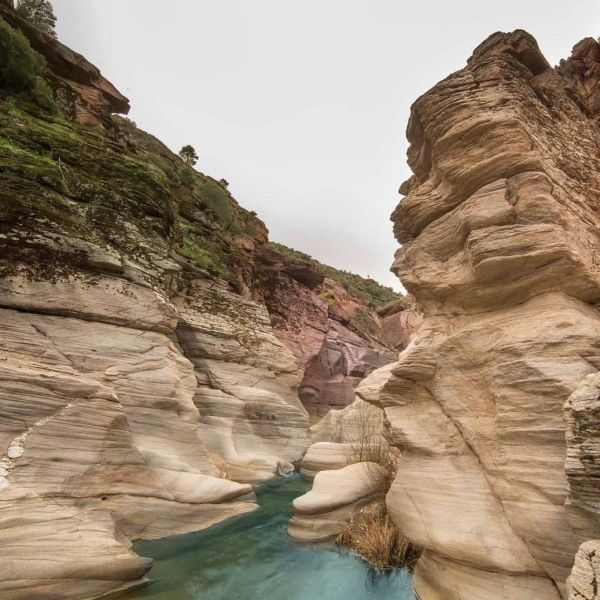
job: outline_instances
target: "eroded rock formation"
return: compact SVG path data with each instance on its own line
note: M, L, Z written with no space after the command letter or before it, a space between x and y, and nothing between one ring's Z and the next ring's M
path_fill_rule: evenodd
M299 541L316 542L330 540L339 534L342 526L357 512L375 499L380 488L380 478L384 477L384 470L379 464L364 461L351 464L339 469L322 471L317 474L314 480L312 490L294 500L294 515L288 525L288 534Z
M308 416L297 395L300 372L292 354L275 336L266 307L229 291L226 285L197 279L187 287L185 299L181 299L181 317L177 329L177 337L186 355L194 364L198 385L192 398L201 415L200 435L207 449L229 478L239 481L261 481L275 474L294 471L294 463L301 458L308 444Z
M600 180L598 113L599 43L588 39L576 46L573 57L556 69L549 65L528 33L495 34L477 48L464 69L447 77L414 103L408 128L409 162L414 174L400 189L405 196L393 214L395 233L400 243L393 269L422 308L424 321L417 336L391 368L380 389L372 389L367 399L383 408L391 427L388 440L404 452L398 473L387 498L388 510L401 531L425 550L416 570L416 586L423 600L549 600L567 597L566 584L579 544L595 534L589 527L574 527L565 506L569 488L564 466L567 453L562 406L582 379L600 367L600 316L595 305L600 299L600 221L598 217ZM573 494L589 507L591 490L581 477L596 476L579 437L572 431L567 465ZM576 412L571 424L582 426Z
M567 582L569 595L569 600L596 600L599 598L600 586L600 540L589 540L581 545L575 558L575 563L571 574Z
M394 301L384 308L383 315L372 309L337 282L324 276L314 265L287 257L263 246L257 252L257 260L260 266L255 284L255 295L264 300L270 315L276 335L293 353L299 366L304 370L299 389L299 396L308 412L312 423L316 423L332 409L341 409L353 403L355 389L362 379L376 368L394 361L398 350L404 348L419 324L419 318L413 306L402 300Z
M301 465L301 472L307 476L312 477L321 470L341 468L352 463L368 460L369 451L383 451L383 446L387 447L387 443L383 437L384 427L384 418L382 410L357 397L352 404L341 410L332 410L317 423L310 428L311 445L304 456ZM364 381L368 381L374 374L370 374ZM358 394L364 382L356 389ZM376 444L378 448L370 448Z

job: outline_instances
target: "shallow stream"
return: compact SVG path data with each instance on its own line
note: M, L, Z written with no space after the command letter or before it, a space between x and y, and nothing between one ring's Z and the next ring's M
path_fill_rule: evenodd
M139 554L156 560L150 575L152 582L143 588L125 595L125 600L382 600L414 600L409 573L405 571L377 572L355 555L333 545L307 545L294 543L287 535L286 526L292 512L291 501L308 490L309 485L299 474L270 481L257 489L259 509L248 514L232 518L200 532L151 541L137 542L133 548Z

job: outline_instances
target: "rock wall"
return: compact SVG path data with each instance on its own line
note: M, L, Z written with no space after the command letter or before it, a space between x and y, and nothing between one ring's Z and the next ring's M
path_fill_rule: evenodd
M135 326L164 309L165 302L130 305L130 326L109 323L88 313L67 317L43 313L43 292L36 312L20 305L18 310L0 309L3 332L0 354L0 398L3 408L0 420L0 434L5 454L0 460L0 501L2 552L5 558L0 569L0 595L7 598L36 598L47 594L63 598L93 597L141 582L151 563L134 555L129 549L129 539L153 537L199 529L224 518L254 508L252 487L216 477L217 471L204 446L199 429L199 414L192 399L197 385L192 365L166 333ZM98 301L95 287L87 289L77 280L70 282L71 293L92 304ZM21 281L27 297L35 296L36 283ZM118 302L111 312L105 303L106 314L118 315Z
M308 446L308 416L298 397L297 391L301 372L291 352L275 336L265 307L231 292L225 285L204 280L193 280L188 283L184 297L179 297L181 314L176 333L185 355L193 362L198 385L192 398L200 413L200 435L209 452L228 477L237 481L260 481L279 473L291 472Z
M596 304L600 299L598 191L600 187L600 162L597 114L599 56L597 41L585 39L559 68L551 68L528 33L494 34L476 49L465 68L447 77L414 103L408 128L409 162L414 174L400 189L405 196L393 214L394 231L401 244L393 268L422 309L424 321L417 336L389 370L386 382L368 399L383 408L391 427L388 440L403 451L403 459L387 499L388 510L400 529L424 550L414 576L422 600L557 599L567 597L566 582L579 544L595 534L587 524L575 528L567 502L569 487L564 467L567 453L562 406L583 378L598 371L600 319ZM591 495L589 484L574 485L583 472L596 476L588 462L576 458L582 444L571 437L567 467L573 494L589 506Z
M572 526L583 534L600 537L600 496L599 492L600 478L600 374L595 373L586 377L578 386L566 402L564 408L566 425L567 455L565 466L569 487L569 491L566 504L568 518Z

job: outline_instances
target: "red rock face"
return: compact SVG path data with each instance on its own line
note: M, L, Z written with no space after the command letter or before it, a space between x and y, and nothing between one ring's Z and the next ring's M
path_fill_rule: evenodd
M317 421L332 409L340 409L352 403L355 399L354 390L363 378L375 369L390 363L396 359L398 352L372 349L365 340L336 321L330 319L328 329L319 352L308 361L299 391L299 395L313 422Z
M310 288L293 278L285 270L285 262L281 256L278 263L263 263L255 285L256 289L255 293L263 298L271 316L271 320L278 336L292 351L297 360L300 367L304 367L310 358L319 352L328 329L327 302Z
M387 346L393 349L401 351L406 347L416 334L423 320L422 315L418 307L413 298L407 297L392 303L379 310L378 314L382 321L383 339Z
M258 248L256 259L258 263L255 292L266 304L277 337L291 350L305 375L299 388L299 395L313 422L319 419L331 409L339 409L353 403L355 386L371 371L396 359L398 350L404 348L419 324L419 318L405 303L386 308L385 316L380 317L375 310L347 292L343 287L331 279L326 279L313 265L292 260L265 248Z

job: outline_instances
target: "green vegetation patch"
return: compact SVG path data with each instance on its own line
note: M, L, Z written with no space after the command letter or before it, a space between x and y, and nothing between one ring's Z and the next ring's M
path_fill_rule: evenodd
M19 159L28 159L37 162L41 162L54 167L56 166L56 162L48 151L41 154L37 154L24 147L20 146L9 139L5 137L0 136L0 152L7 152L19 155Z
M371 278L365 278L359 275L322 264L309 255L275 242L268 242L268 246L276 252L293 260L298 260L308 262L321 270L324 275L342 285L349 293L354 295L367 304L379 308L392 301L402 298L402 294L395 292L392 288L384 286ZM363 325L365 330L371 332L376 327L376 323L368 323L365 318Z
M212 211L225 228L229 228L233 223L235 217L234 210L234 205L229 192L218 183L208 178L203 181L198 181L194 190L194 196L201 206L205 207Z
M192 261L199 267L227 279L229 275L229 270L226 263L226 254L213 243L211 243L209 236L205 235L198 231L194 225L183 219L178 219L177 226L181 242L174 247L176 252Z
M31 48L29 42L22 32L12 28L5 20L0 17L0 55L2 59L0 63L0 89L25 101L31 102L41 108L50 112L55 112L56 108L51 90L46 81L41 77L45 67L45 60L41 55Z
M161 247L168 249L168 236L174 220L170 186L166 174L142 154L129 149L124 141L113 133L100 131L73 123L55 115L37 114L10 98L0 101L0 167L3 184L0 191L0 220L11 228L17 221L22 229L52 231L106 242L128 256L139 257Z

